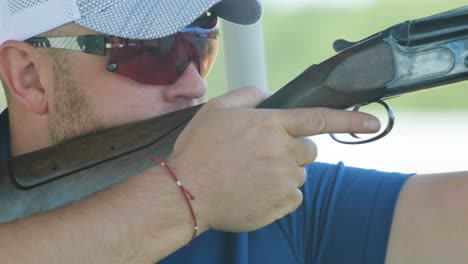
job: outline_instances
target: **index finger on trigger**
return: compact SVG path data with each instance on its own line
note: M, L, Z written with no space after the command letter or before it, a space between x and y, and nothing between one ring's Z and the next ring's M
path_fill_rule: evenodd
M323 108L300 108L302 109L279 110L280 120L288 134L295 137L302 137L332 133L376 133L380 128L380 121L375 117L369 114L360 112L355 112Z

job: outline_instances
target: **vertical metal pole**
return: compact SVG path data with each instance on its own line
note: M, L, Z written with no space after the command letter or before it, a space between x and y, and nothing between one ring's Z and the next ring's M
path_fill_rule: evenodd
M227 21L222 21L225 50L225 56L228 87L231 90L245 86L254 86L258 88L266 90L268 89L264 42L263 35L262 22L260 21L253 25L245 26L238 25Z

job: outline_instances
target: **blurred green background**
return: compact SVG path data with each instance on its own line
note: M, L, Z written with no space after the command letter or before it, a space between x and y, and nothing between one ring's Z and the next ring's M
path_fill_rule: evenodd
M269 87L271 91L276 91L312 64L320 62L335 54L332 45L335 40L342 38L352 41L357 41L393 25L411 19L416 19L462 6L468 4L464 0L406 0L377 0L364 7L349 7L353 0L349 0L345 8L326 7L319 5L305 6L299 9L289 10L274 8L265 0L266 8L263 23L265 40ZM391 100L391 104L397 109L406 109L463 110L468 109L468 104L465 100L468 94L468 83L462 83L405 95ZM223 51L221 51L215 68L208 78L210 96L216 96L225 92L226 83Z
M292 10L279 9L269 5L269 0L265 0L266 7L263 23L265 38L267 65L269 86L271 91L276 91L296 76L311 64L318 63L335 54L332 48L334 40L342 38L352 41L359 40L395 24L406 20L419 18L465 5L467 1L457 0L375 0L372 4L363 6L352 6L353 0L348 0L346 7L340 8L314 5ZM407 95L392 100L391 104L400 109L433 109L437 110L448 109L468 109L468 103L465 102L465 98L468 93L468 83L458 84ZM208 79L209 89L209 97L217 96L226 92L226 83L223 50L221 50L215 67ZM5 105L4 94L0 94L0 105L2 109Z

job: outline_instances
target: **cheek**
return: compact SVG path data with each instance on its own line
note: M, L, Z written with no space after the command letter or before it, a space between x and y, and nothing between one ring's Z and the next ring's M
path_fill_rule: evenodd
M162 95L158 89L145 87L140 87L137 85L132 85L130 81L126 80L118 80L122 77L115 78L115 76L110 76L112 78L102 77L97 81L90 88L89 94L91 94L93 104L96 106L97 114L109 120L114 120L113 126L117 124L115 122L120 124L152 117L162 111Z
M156 87L142 86L137 83L106 70L107 63L105 58L100 59L93 56L80 56L79 61L80 67L73 66L73 78L78 82L80 87L85 93L96 117L102 122L105 127L111 127L139 120L150 118L164 111L164 107L162 90Z

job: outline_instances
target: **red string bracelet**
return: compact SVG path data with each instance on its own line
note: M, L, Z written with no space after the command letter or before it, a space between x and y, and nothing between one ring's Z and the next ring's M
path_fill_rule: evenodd
M195 199L195 197L183 186L181 182L168 164L161 159L157 157L151 157L152 161L165 167L182 192L189 208L192 219L193 220L194 230L192 238L189 244L196 238L198 231L198 226L194 210L190 201Z

